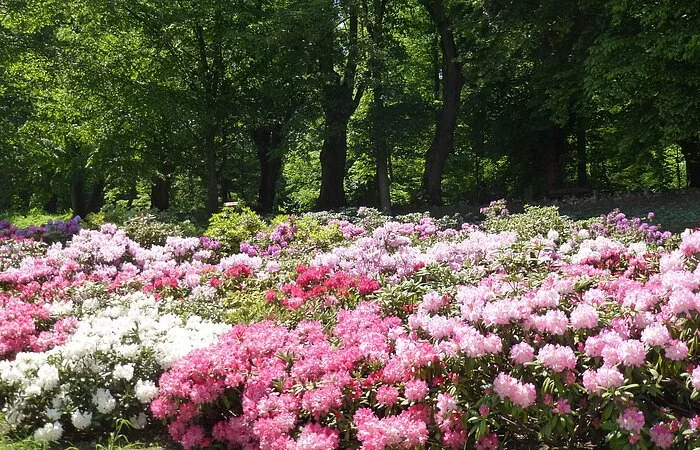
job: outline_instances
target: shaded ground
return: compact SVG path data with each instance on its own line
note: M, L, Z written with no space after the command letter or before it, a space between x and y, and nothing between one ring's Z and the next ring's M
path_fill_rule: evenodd
M596 198L592 197L577 199L568 199L557 202L550 202L546 204L559 206L560 212L574 219L584 219L605 214L617 208L630 217L645 217L649 211L656 213L654 222L661 225L663 229L675 232L681 232L687 228L693 228L700 227L700 188L675 192L640 194L627 196Z
M686 229L700 227L700 189L688 189L687 190L659 193L642 193L626 195L614 195L578 197L569 197L546 201L535 201L531 204L546 206L557 206L561 214L566 215L575 220L580 220L607 214L617 208L628 217L646 217L649 212L653 212L657 215L653 223L660 224L663 229L678 233ZM460 214L471 222L476 222L483 219L479 212L481 205L465 202L458 204L429 209L436 218L446 215ZM523 212L523 202L516 200L508 200L508 208L513 213ZM404 213L412 211L397 209L396 213Z

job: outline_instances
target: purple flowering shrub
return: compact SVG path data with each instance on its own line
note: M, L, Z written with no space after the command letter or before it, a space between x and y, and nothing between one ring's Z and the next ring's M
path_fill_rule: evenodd
M617 209L609 213L591 221L588 228L594 236L604 236L608 237L613 236L621 240L625 240L631 242L640 241L652 244L662 244L673 235L667 231L662 231L660 227L651 223L655 216L653 212L648 213L647 218L637 218L639 217L628 218Z
M56 242L60 242L64 243L81 230L81 219L78 215L73 218L66 221L59 219L53 220L49 220L44 224L38 225L34 225L24 228L18 228L5 219L0 220L0 241L8 239L18 240L29 239L43 242L49 244Z

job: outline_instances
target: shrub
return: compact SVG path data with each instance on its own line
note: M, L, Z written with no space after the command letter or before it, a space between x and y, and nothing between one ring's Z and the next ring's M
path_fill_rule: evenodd
M46 223L39 225L31 225L25 228L18 228L14 226L7 220L0 220L0 240L11 239L17 240L26 239L30 239L50 244L57 242L65 243L75 234L79 232L81 228L80 224L81 218L77 216L69 220L65 221L58 219L49 219Z
M484 230L493 233L508 231L515 232L521 240L528 240L537 236L550 237L568 234L574 224L565 216L560 215L557 206L534 206L526 205L524 213L511 215L507 209L504 201L491 202L489 207L482 209L482 213L487 217L481 225Z
M240 246L241 242L250 240L267 227L265 223L255 212L246 207L224 207L219 213L212 215L209 222L209 226L204 235L221 243L221 250L226 253L236 253L240 251Z
M85 222L91 229L99 229L103 224L110 223L121 226L129 237L144 247L150 247L154 245L164 245L167 237L181 237L194 236L198 234L198 229L188 220L180 220L177 216L164 211L148 209L128 208L122 205L110 205L103 206L99 212L88 215Z
M4 405L3 412L7 421L14 429L34 436L36 440L57 441L65 433L70 435L110 430L117 418L127 419L136 427L143 428L147 421L147 406L159 391L153 380L176 360L193 349L211 344L228 326L205 322L194 317L186 322L175 316L160 313L158 303L151 297L139 293L125 296L87 299L81 305L82 316L75 331L64 343L42 353L19 353L14 361L0 361L0 398Z

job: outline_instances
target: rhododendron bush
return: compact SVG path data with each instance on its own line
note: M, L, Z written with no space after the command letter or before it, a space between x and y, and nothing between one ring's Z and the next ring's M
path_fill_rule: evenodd
M17 432L45 442L106 431L117 419L126 418L136 427L164 425L163 431L185 448L306 449L520 448L541 443L558 447L607 446L614 448L684 448L700 445L700 355L697 344L700 307L700 230L673 236L644 219L628 219L619 212L584 222L572 222L551 208L532 208L520 215L511 215L500 202L485 210L485 222L450 228L426 216L353 222L343 219L283 218L240 245L240 253L226 253L209 238L169 238L163 246L142 247L113 226L81 231L67 243L24 250L0 251L0 360L0 400L5 418Z

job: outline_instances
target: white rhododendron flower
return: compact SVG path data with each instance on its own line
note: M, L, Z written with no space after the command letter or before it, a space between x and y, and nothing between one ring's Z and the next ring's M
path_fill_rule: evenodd
M71 422L76 429L80 430L84 430L90 427L92 420L92 412L86 412L76 411L71 414Z
M38 429L34 432L34 439L38 441L47 442L53 442L59 440L63 434L63 427L60 422L54 422L52 423L47 423L42 427Z

